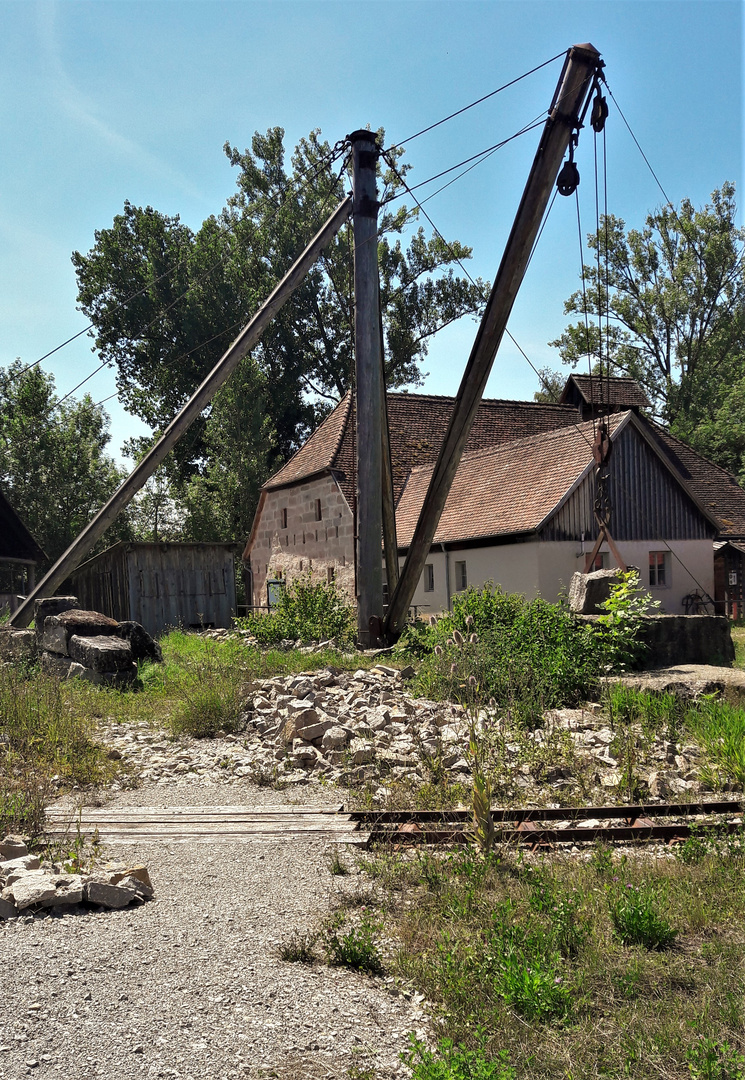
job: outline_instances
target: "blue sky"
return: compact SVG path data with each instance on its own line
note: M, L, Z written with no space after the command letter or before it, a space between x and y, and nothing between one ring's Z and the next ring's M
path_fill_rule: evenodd
M607 81L670 198L702 204L724 180L742 180L743 6L734 0L647 0L438 2L247 2L243 0L149 0L145 3L114 0L0 0L0 364L32 361L86 325L76 306L76 284L69 254L90 249L96 229L108 227L126 200L180 216L192 228L221 207L234 188L234 175L222 151L224 141L247 147L254 131L284 126L288 148L317 126L332 143L357 127L384 126L389 142L400 140L578 42L591 41L605 58ZM473 247L470 272L493 280L537 143L537 130L512 143L426 205L441 232ZM564 328L563 301L578 285L579 253L574 200L558 198L513 312L509 327L536 366L560 364L546 343ZM560 71L559 61L409 145L412 184L490 145L546 111ZM664 199L611 103L607 132L609 209L635 226ZM473 320L464 320L434 341L425 367L429 393L455 393L476 330ZM529 398L539 384L524 359L505 340L486 390L490 397ZM72 389L98 363L85 336L44 362L62 394ZM588 230L594 210L592 140L589 130L581 137L578 155L583 222ZM145 429L111 400L113 454L124 439ZM104 370L85 386L97 401L115 390L113 373Z

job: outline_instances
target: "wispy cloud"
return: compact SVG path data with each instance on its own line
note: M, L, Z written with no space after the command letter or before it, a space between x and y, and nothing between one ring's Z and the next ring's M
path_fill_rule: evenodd
M119 132L105 117L101 116L97 103L81 92L75 84L65 65L57 31L59 13L64 10L65 5L59 0L37 0L36 9L38 32L52 87L53 100L57 107L79 126L88 130L117 156L125 158L138 169L176 186L193 198L204 199L204 193L194 186L188 177L139 144Z

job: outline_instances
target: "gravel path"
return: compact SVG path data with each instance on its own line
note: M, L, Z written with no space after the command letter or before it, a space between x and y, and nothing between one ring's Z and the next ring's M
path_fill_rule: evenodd
M276 948L294 929L316 928L325 914L339 904L341 890L354 893L370 888L363 875L331 876L325 842L263 840L240 843L155 844L111 847L112 858L148 864L157 899L131 910L21 918L0 924L0 954L3 974L0 1007L0 1079L37 1076L82 1080L176 1077L211 1080L268 1075L284 1078L344 1078L374 1067L376 1078L407 1075L398 1058L410 1031L423 1029L426 1021L418 1004L396 992L389 980L317 964L311 967L279 960ZM225 802L225 786L191 784L185 787L148 785L116 795L116 806L218 805ZM335 799L315 787L283 792L236 783L230 789L230 803L251 806L287 804L330 805Z

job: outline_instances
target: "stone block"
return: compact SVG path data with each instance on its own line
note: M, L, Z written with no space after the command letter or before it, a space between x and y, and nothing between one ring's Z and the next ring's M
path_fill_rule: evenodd
M336 750L346 746L350 739L350 733L344 728L339 725L331 725L324 733L321 741L321 745L324 752Z
M586 574L576 571L571 580L569 594L569 602L570 610L577 614L601 614L603 609L599 605L609 598L611 587L618 582L619 569L605 569Z
M46 618L59 615L61 613L78 607L78 599L74 596L56 596L35 600L34 605L34 617L35 631L39 648Z
M62 679L71 678L77 676L82 676L85 670L83 666L69 657L47 652L42 652L40 658L40 666L42 671L46 674Z
M327 719L303 725L298 724L296 728L296 734L298 738L302 739L306 742L313 742L322 739L328 730L336 725L334 721ZM301 718L295 718L297 722ZM306 710L310 712L314 710Z
M155 662L162 662L162 651L160 646L138 622L128 620L119 623L115 633L116 635L129 643L134 661L149 660Z
M133 663L129 668L116 671L106 672L100 672L90 668L86 668L81 665L76 665L81 668L78 677L90 682L94 685L102 686L125 687L132 684L137 679L137 666Z
M68 648L69 656L85 667L94 671L107 673L131 668L133 661L132 651L128 641L112 636L81 636L74 633L69 639Z
M64 626L56 625L56 617L51 617L46 620L41 639L41 649L57 655L68 656L68 641L69 635L67 630Z
M28 854L28 849L26 844L22 837L10 834L7 834L0 842L0 860L5 861L16 859Z
M139 890L149 897L154 896L154 889L146 866L141 864L119 871L113 872L109 877L109 884L121 884L125 887L134 888L135 886L129 882L137 882Z
M8 662L31 662L36 659L38 652L38 642L35 630L17 630L9 628L0 631L0 660Z
M78 875L54 879L56 890L55 895L42 905L45 907L67 906L82 903L85 893L85 885L83 879Z
M127 906L136 896L134 890L117 885L112 885L102 881L90 880L85 884L85 894L88 901L110 909L121 909Z

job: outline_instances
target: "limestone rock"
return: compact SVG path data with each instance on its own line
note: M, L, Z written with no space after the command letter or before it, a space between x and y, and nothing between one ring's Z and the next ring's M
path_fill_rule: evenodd
M609 598L611 587L617 583L619 571L615 568L595 571L588 574L577 572L572 576L569 592L569 602L570 610L577 614L602 614L601 604Z
M126 879L131 879L138 882L140 888L150 896L154 896L154 888L151 881L147 867L141 864L139 864L114 873L110 875L109 880L110 884L118 884Z
M69 639L68 647L69 655L83 666L96 672L106 673L123 670L131 669L133 661L132 651L128 642L118 637L106 635L84 636L73 634Z
M85 668L80 664L69 657L45 651L41 653L40 660L40 665L41 669L44 673L55 677L64 679L83 676Z
M350 738L349 733L346 729L338 725L331 725L325 731L321 740L321 745L324 752L336 750L343 747L348 743Z
M3 891L2 898L7 901L13 901L18 910L22 911L29 907L39 905L55 896L56 888L49 877L42 870L34 870L25 873Z
M16 917L19 913L15 903L9 900L4 899L0 896L0 919L4 920Z
M83 901L85 893L85 886L82 878L79 874L55 879L56 894L48 901L43 906L62 906L78 904Z
M23 871L40 869L40 860L37 855L27 854L8 860L3 861L0 865L0 875L7 877L15 871Z
M0 860L5 861L16 859L28 854L28 849L24 840L19 836L8 834L0 841Z
M126 907L136 896L134 889L123 887L119 885L113 885L103 881L92 879L86 883L85 890L86 899L90 902L95 903L110 909L120 909Z

